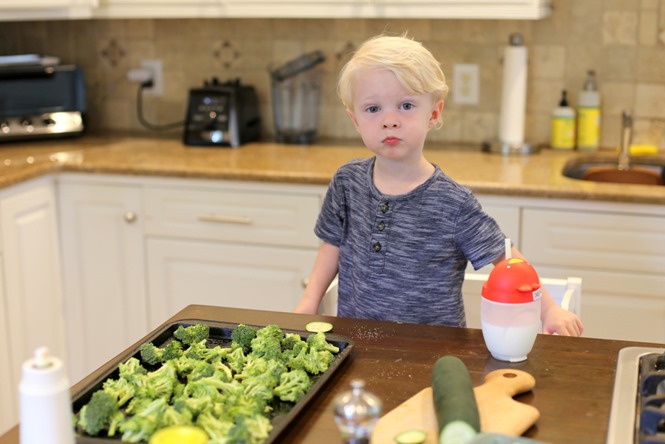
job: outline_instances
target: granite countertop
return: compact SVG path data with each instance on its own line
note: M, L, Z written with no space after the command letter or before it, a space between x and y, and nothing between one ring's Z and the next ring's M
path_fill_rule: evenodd
M327 143L320 145L286 145L271 143L251 143L235 149L184 146L180 140L127 136L111 137L86 136L78 138L0 145L0 189L35 177L57 171L234 180L327 185L337 168L346 161L372 155L359 143ZM590 155L584 153L547 150L528 156L506 156L482 152L478 149L434 148L426 148L426 158L440 166L445 173L478 194L605 201L665 205L665 186L623 185L587 182L568 178L561 174L564 165L573 158ZM591 155L613 158L614 154L608 151L600 151Z

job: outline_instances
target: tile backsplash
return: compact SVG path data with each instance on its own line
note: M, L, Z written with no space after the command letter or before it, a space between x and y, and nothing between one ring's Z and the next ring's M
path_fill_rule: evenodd
M562 89L567 90L574 107L588 69L596 71L602 98L602 125L601 147L614 147L619 143L621 110L632 109L635 117L634 142L654 144L665 151L665 0L553 0L554 11L548 19L534 21L511 20L279 19L179 19L83 20L0 23L0 55L34 53L58 56L65 63L80 64L84 69L88 91L90 127L92 131L119 130L147 133L136 116L137 85L127 81L127 71L138 67L142 59L161 59L164 67L164 94L160 97L144 96L144 114L149 122L165 124L184 120L188 91L215 77L222 81L237 79L256 88L260 100L264 139L269 140L272 133L272 120L269 69L309 51L322 50L327 57L322 66L323 86L319 131L321 137L349 139L358 137L335 93L336 76L351 51L366 38L384 32L400 34L406 32L426 45L441 62L450 84L455 63L479 65L480 91L478 105L455 104L451 93L447 98L444 113L444 126L430 135L432 141L479 143L497 136L501 94L502 54L511 33L522 33L529 53L526 125L526 140L537 144L549 142L551 110L557 105Z

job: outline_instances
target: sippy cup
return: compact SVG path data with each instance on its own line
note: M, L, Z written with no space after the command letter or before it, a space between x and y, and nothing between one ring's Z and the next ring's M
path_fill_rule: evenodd
M527 360L527 354L531 351L540 327L541 287L538 275L532 266L523 259L515 258L509 258L502 261L494 267L482 288L481 309L481 327L486 346L494 358L501 361L518 362Z

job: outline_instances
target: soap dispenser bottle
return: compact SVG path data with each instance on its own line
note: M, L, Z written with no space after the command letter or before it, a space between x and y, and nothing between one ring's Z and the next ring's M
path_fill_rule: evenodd
M595 71L589 70L582 90L579 95L578 104L577 133L577 139L576 143L578 150L583 150L590 151L597 150L599 146L601 111L600 106L601 98L598 90Z
M552 111L551 126L551 141L550 145L552 149L571 150L575 147L575 132L576 114L574 109L570 107L567 98L567 91L563 89L559 105Z

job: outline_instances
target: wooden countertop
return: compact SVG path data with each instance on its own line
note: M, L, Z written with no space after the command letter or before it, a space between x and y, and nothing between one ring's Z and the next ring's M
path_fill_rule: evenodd
M359 144L330 144L311 146L268 143L254 143L235 148L208 148L184 146L180 140L162 138L85 136L75 139L40 141L0 146L0 189L53 171L65 171L156 176L181 177L327 185L337 168L348 160L371 156L370 152ZM441 167L445 173L478 194L556 198L665 205L665 187L655 186L602 184L571 179L560 174L564 166L571 159L590 154L547 150L528 156L506 156L484 153L477 149L434 148L426 148L426 157ZM614 159L614 153L600 151L597 155Z
M382 399L385 414L430 384L431 370L437 358L448 354L457 356L466 364L475 386L481 384L486 374L499 368L516 368L535 376L536 388L515 398L520 401L535 406L540 412L540 419L524 435L537 440L554 444L575 442L588 444L605 443L606 437L618 351L627 346L662 346L632 342L539 335L526 362L513 364L493 360L485 346L481 330L364 320L192 305L182 310L163 325L183 319L192 319L263 325L274 323L285 329L303 330L308 321L325 320L334 323L334 333L354 339L355 347L347 359L319 393L278 439L278 443L337 444L342 441L335 425L332 408L335 396L349 388L352 379L360 378L366 381L367 389ZM123 353L73 387L73 394L79 393L98 376L114 366ZM0 444L18 444L18 426L0 438ZM144 342L144 338L130 348Z

